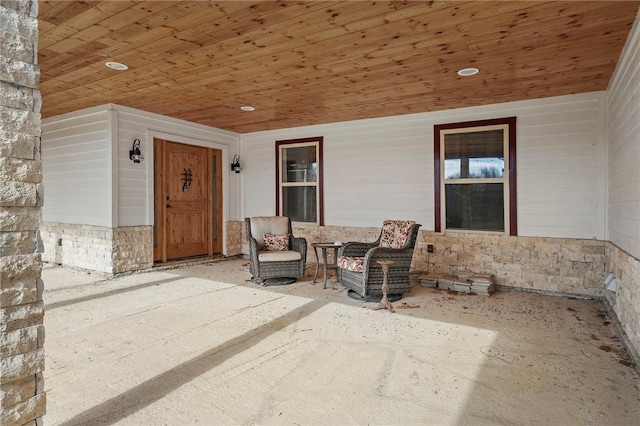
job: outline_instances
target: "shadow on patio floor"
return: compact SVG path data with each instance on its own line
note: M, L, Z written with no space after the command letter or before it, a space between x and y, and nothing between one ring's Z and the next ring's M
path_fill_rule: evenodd
M49 281L71 271L44 270L47 368L45 375L48 405L46 421L52 424L259 424L264 423L297 424L632 424L640 415L638 379L632 367L624 365L625 355L609 325L600 302L500 291L490 297L459 295L418 287L394 305L396 313L369 309L376 305L353 301L332 278L327 289L307 278L287 286L261 287L251 283L246 260L232 260L125 276L62 288Z

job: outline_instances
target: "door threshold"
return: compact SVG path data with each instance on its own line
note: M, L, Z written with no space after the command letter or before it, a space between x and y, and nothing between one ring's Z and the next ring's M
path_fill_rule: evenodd
M160 261L154 262L153 269L168 269L180 266L186 266L202 264L221 260L225 258L222 254L219 254L211 256L206 255L177 259L170 260L164 263Z

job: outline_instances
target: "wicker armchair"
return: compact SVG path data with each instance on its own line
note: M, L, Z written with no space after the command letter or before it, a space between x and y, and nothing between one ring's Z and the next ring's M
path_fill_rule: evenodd
M339 272L339 279L342 285L350 290L349 296L369 301L377 300L382 297L383 271L377 260L393 260L394 262L388 273L389 297L395 300L401 298L402 294L411 291L409 271L420 225L412 221L390 221L385 221L380 235L376 241L371 243L355 242L347 242L341 249L338 260Z
M245 219L247 238L249 242L249 256L250 272L253 276L252 280L257 283L263 283L266 279L277 278L299 278L304 276L306 263L307 243L305 239L300 237L293 237L290 218L282 216L275 216L271 217L254 217ZM275 250L268 250L269 246L265 247L265 234L284 237L288 247L280 247Z

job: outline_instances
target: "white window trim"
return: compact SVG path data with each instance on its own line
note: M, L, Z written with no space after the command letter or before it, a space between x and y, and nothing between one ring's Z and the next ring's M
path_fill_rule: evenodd
M288 187L316 187L316 224L320 225L320 205L319 182L320 178L319 171L315 182L283 182L283 174L282 159L284 158L283 151L290 148L298 148L311 146L315 147L316 155L316 160L318 169L321 167L319 159L320 159L320 141L311 141L309 142L304 142L287 144L279 146L278 178L279 188L279 211L284 215L283 194L283 188ZM315 222L294 222L292 219L292 223L307 224Z

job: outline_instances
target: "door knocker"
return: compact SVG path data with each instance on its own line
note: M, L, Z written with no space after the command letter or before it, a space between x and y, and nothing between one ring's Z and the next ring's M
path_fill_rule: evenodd
M192 176L191 169L186 169L186 167L181 175L183 182L182 192L187 192L192 182Z

